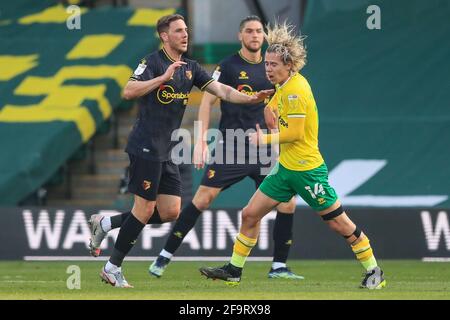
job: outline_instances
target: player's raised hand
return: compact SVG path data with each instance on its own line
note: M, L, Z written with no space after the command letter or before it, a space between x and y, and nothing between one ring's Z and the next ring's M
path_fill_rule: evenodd
M272 89L268 89L270 90L262 90L258 92L250 97L250 103L256 103L263 102L263 101L274 93L274 90Z
M202 169L205 165L205 164L208 160L209 156L209 152L207 143L203 141L204 142L199 142L195 144L194 149L193 159L194 167L197 169Z
M186 65L187 63L183 61L176 61L169 66L166 71L162 76L162 77L165 83L166 82L170 80L177 69L181 67L182 65Z
M256 125L256 132L252 133L249 134L249 142L254 145L257 145L262 142L263 137L263 133L258 123Z

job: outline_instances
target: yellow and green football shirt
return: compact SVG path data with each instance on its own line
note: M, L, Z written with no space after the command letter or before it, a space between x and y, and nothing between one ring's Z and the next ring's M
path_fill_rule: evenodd
M317 107L309 84L305 78L297 72L289 78L283 85L276 85L276 91L269 103L269 107L273 110L278 110L279 118L279 128L280 134L287 129L290 124L289 119L296 118L305 118L304 135L304 139L294 142L281 144L279 161L281 165L290 170L305 171L319 167L324 161L318 147L318 128L319 128Z

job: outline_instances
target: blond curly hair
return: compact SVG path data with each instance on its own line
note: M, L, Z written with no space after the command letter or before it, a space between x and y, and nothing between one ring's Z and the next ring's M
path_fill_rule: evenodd
M307 53L304 43L305 36L297 36L294 32L294 26L293 26L285 21L281 24L276 21L273 27L269 24L267 26L267 32L265 35L268 45L266 52L274 53L280 57L284 64L291 63L292 65L291 72L297 72L305 66Z

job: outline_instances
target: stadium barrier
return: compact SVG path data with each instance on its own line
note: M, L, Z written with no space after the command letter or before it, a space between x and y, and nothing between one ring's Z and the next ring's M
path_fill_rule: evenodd
M0 224L2 228L0 239L4 245L0 247L0 260L84 260L95 259L90 257L87 249L89 236L88 219L91 214L98 213L114 215L118 211L92 208L4 208L0 209ZM439 209L360 209L355 208L348 211L353 220L370 237L377 259L420 259L424 261L450 261L450 239L449 210ZM194 229L189 233L177 253L176 258L182 260L227 260L231 252L234 239L239 227L240 210L236 209L205 210ZM289 259L353 259L353 254L341 237L334 233L309 209L298 209L294 218L294 240ZM173 224L166 224L146 226L127 260L149 260L156 256L164 245ZM271 260L273 250L272 231L276 212L271 212L262 220L259 240L251 255L251 259L264 260ZM109 256L119 229L112 231L104 243L102 256L98 260L105 259Z

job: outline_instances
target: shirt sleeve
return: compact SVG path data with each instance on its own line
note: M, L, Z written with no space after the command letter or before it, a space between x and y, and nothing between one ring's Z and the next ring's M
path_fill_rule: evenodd
M213 72L212 74L212 78L217 81L222 83L226 83L227 79L226 78L226 69L224 66L223 62L220 62L216 67Z
M294 120L289 123L289 127L281 132L268 134L264 134L262 138L262 144L271 144L275 142L281 144L294 142L299 140L303 138L304 132L304 119L300 119L295 121Z
M306 103L304 99L298 94L289 94L286 96L287 100L288 108L287 117L290 118L305 118L306 116Z
M196 62L195 61L194 68L194 85L198 87L199 89L203 91L206 87L208 85L215 80Z
M134 72L130 78L131 81L146 81L154 78L154 74L153 72L151 63L144 58L140 62Z

